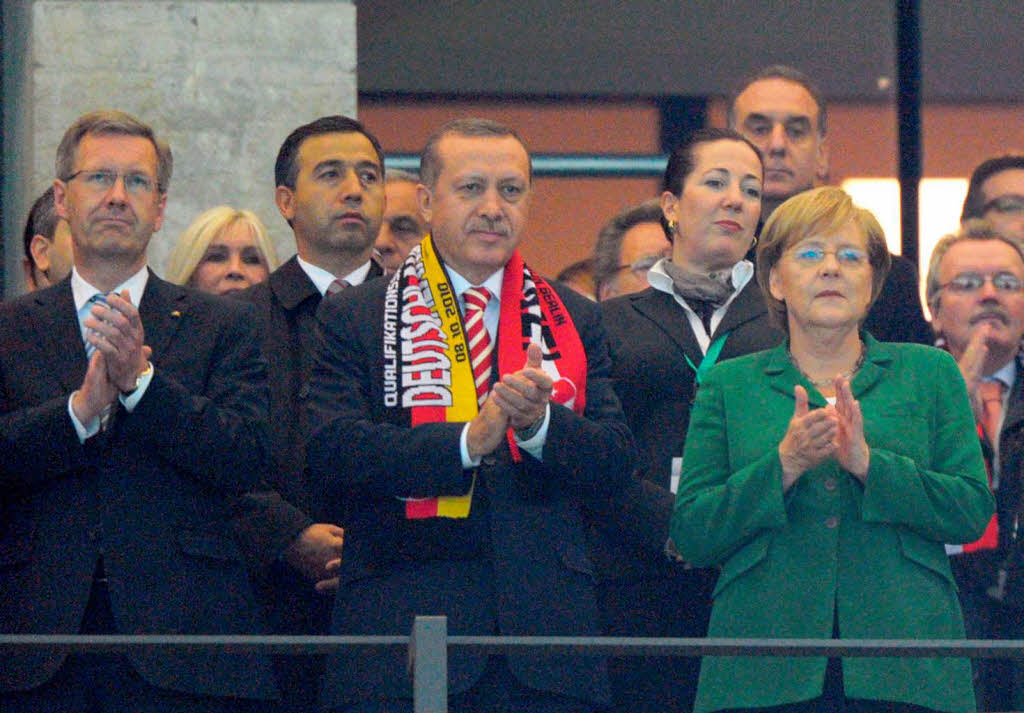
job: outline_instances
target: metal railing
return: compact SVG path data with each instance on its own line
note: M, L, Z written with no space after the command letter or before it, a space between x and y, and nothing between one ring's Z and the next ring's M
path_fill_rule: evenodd
M168 648L183 651L215 649L236 653L255 652L296 655L325 654L350 646L373 648L408 647L415 713L444 713L447 708L447 661L449 648L471 648L486 654L507 654L529 649L540 653L600 656L803 656L985 658L1024 658L1024 640L906 640L679 638L475 636L448 636L445 616L417 616L410 636L256 636L222 635L0 635L0 658L16 651L47 649L82 652L126 652L132 649Z
M531 158L532 169L534 177L662 177L668 160L666 155L625 154L621 155L607 154L534 154ZM419 154L394 154L385 156L385 167L413 171L418 171L420 159Z

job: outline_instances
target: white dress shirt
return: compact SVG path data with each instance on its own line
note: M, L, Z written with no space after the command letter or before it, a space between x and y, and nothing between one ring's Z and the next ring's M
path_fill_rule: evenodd
M337 278L329 272L301 258L296 256L299 265L311 280L322 296L326 295L327 290L331 283ZM371 261L367 260L365 263L340 279L347 281L352 286L362 284L366 279L371 267Z
M698 315L675 290L672 279L664 269L663 264L669 258L664 258L656 263L648 272L648 281L655 289L672 295L676 302L683 307L694 335L703 353L707 352L711 342L710 337ZM731 303L752 278L754 271L753 264L746 260L742 260L732 267L731 281L734 288L733 292L725 302L713 311L710 320L711 331L713 334L724 317Z
M504 269L500 269L489 277L481 285L474 285L450 267L446 267L453 290L458 296L460 308L465 315L465 304L462 296L464 291L471 287L484 287L492 294L484 312L484 323L494 347L492 354L492 369L498 369L498 359L497 336L500 319L500 298ZM515 436L516 444L536 459L541 461L550 419L550 403L545 408L545 414L539 430L530 438L522 441ZM477 467L483 459L471 457L468 450L467 438L469 422L462 429L460 440L460 449L463 467L467 469Z
M103 292L84 280L73 266L71 276L71 287L78 322L83 341L83 358L85 358L85 337L87 329L84 324L84 319L89 316L92 305L89 301L93 296ZM137 307L140 303L149 277L148 266L143 266L140 270L111 291L120 294L123 290L128 289L131 303ZM75 391L68 398L68 412L79 439L82 443L99 432L101 427L101 419L98 415L84 425L73 412L72 403ZM141 379L138 387L128 395L120 394L119 399L129 413L133 411L145 393L152 379L153 371L151 368Z

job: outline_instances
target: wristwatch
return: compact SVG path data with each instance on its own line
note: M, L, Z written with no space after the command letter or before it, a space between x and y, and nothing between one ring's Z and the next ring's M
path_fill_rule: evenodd
M129 398L134 392L140 388L145 378L149 376L153 373L153 366L151 361L147 361L147 367L137 375L134 385L130 390L122 392L122 395Z

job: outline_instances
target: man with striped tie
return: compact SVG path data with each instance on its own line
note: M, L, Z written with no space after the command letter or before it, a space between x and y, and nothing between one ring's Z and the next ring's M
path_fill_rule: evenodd
M1 306L0 322L0 440L5 454L0 471L0 631L7 633L67 634L252 634L260 631L254 598L228 523L233 499L259 482L265 465L266 373L252 306L166 283L148 269L145 249L162 224L172 167L171 149L147 125L122 112L104 111L81 116L67 131L58 147L54 191L57 213L70 225L74 266L70 278ZM277 694L269 659L258 654L131 649L119 654L48 651L9 652L0 668L0 709L7 711L169 711L218 713L267 710Z
M569 290L553 287L525 264L517 249L525 230L532 187L529 155L514 130L486 119L463 119L447 123L431 136L422 155L419 202L432 230L390 279L350 290L321 306L310 402L313 433L307 449L311 476L326 516L346 523L346 552L332 620L332 634L407 634L416 614L446 614L451 634L597 635L592 566L586 555L580 509L582 499L607 497L624 486L634 459L632 440L608 380L608 355L596 308ZM604 660L574 656L541 657L525 651L501 657L454 649L448 663L450 711L589 711L609 701ZM403 651L339 654L327 666L320 704L329 710L412 711L411 690Z

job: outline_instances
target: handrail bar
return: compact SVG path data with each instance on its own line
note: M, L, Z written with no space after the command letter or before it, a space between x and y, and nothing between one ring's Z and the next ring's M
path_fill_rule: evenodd
M544 636L453 636L446 638L447 646L473 648L485 653L512 653L532 648L546 650L554 655L573 652L591 655L642 656L799 656L1024 658L1024 640L812 639L594 637ZM348 646L383 648L410 645L412 637L402 635L368 636L198 635L84 635L0 634L0 651L35 649L59 649L96 652L122 652L132 648L217 649L233 652L259 651L299 655L324 653Z
M662 177L669 157L663 154L599 154L567 153L565 154L535 154L531 156L533 177L571 177L576 176L599 177ZM385 157L385 169L399 169L418 172L420 159L419 154L390 154Z

